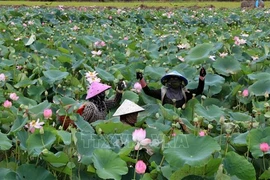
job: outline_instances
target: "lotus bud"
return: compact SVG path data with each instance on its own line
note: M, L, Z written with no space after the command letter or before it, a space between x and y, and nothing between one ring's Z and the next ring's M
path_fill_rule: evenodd
M194 92L192 95L192 98L195 98L196 94Z
M63 86L60 84L58 84L58 88L61 88Z
M98 128L98 134L102 134L102 132L103 132L101 128Z
M194 122L198 122L199 120L196 116L193 120Z
M211 129L209 130L213 129L213 125L209 124L208 125L208 129Z
M240 96L242 92L240 91L238 91L238 93Z
M183 104L182 107L182 109L185 109L186 105L187 104Z
M47 148L46 148L44 149L43 149L41 153L44 154L48 154L49 152Z
M40 134L44 134L44 129L42 128L40 128Z
M224 116L221 116L219 122L221 123L219 124L224 124L225 120Z
M157 119L160 117L159 113L156 113L155 116Z
M269 93L267 92L265 92L264 96L266 97L264 98L269 98Z
M205 97L207 96L203 95L202 94L201 99L205 100L207 98Z
M48 96L48 91L45 91L45 96Z

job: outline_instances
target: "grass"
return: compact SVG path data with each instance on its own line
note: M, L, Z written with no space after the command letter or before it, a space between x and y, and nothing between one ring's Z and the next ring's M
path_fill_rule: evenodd
M137 2L139 1L133 2L51 2L31 1L0 1L0 5L16 5L37 6L56 6L60 5L69 6L76 6L74 7L83 6L95 6L104 7L108 6L112 7L116 7L121 8L119 7L135 8L141 5L143 5L151 7L166 7L170 8L175 7L183 7L197 6L204 7L212 5L216 8L239 8L240 6L240 2L209 2L211 1L205 2ZM265 6L266 8L270 7L270 2L265 2Z

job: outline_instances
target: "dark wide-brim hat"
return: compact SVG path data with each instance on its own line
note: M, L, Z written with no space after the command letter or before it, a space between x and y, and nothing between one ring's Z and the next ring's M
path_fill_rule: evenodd
M171 71L173 72L170 72L164 75L161 79L161 83L164 85L166 85L168 81L171 77L177 77L181 80L183 81L185 86L188 84L188 80L181 74L176 71Z

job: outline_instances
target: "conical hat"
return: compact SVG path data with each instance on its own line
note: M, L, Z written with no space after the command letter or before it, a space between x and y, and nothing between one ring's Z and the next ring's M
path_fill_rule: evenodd
M137 112L144 111L144 109L133 102L127 99L125 99L123 103L121 105L116 111L113 115L114 116L118 116L132 113Z
M188 80L181 74L176 71L171 71L173 72L168 73L161 78L161 82L164 86L165 85L170 77L174 76L178 77L184 82L185 86L188 84Z
M91 98L101 93L102 92L106 91L106 90L111 88L111 86L108 86L108 85L97 82L93 82L93 84L92 82L87 92L86 100L87 99Z

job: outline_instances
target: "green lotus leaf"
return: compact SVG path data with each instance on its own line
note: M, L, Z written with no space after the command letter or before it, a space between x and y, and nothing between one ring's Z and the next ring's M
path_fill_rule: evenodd
M253 129L251 130L248 135L247 138L248 148L249 146L250 151L255 158L258 158L263 156L264 154L260 149L260 144L265 142L266 143L270 144L270 127L265 127L267 128ZM268 154L270 154L270 151L269 151L265 153Z
M72 170L74 167L70 161L68 155L65 153L61 151L60 151L55 154L49 151L43 151L41 156L43 160L47 161L51 166L51 168L57 171L62 172L66 174L71 176L72 172Z
M121 175L127 174L128 170L126 162L121 159L116 153L110 150L102 149L96 149L93 154L93 162L96 169L96 172L99 177L103 179L112 179L119 180L121 179Z
M170 178L170 180L176 180L183 179L188 176L191 175L196 175L202 177L207 176L205 177L210 177L215 174L218 169L218 168L222 161L222 159L215 159L211 158L208 163L204 166L200 166L200 164L198 164L198 166L193 167L186 164L181 168L174 172Z
M222 86L220 85L224 84L225 80L222 76L215 74L207 74L205 81L205 85L208 86Z
M249 114L242 112L244 113L240 112L229 112L230 116L230 119L233 121L251 121L252 119L252 118Z
M4 168L0 168L0 179L4 179L3 180L5 179L7 174L13 171L9 170L11 169Z
M257 81L253 84L250 86L249 86L248 90L253 93L254 93L255 96L264 96L266 92L267 93L269 94L270 90L270 79L264 79L266 80L261 80Z
M35 42L36 38L36 37L33 33L25 44L25 46L29 46Z
M37 117L43 114L44 109L47 109L52 105L46 100L41 103L37 105L30 107L29 108L29 112L33 117Z
M196 64L200 64L204 62L208 57L210 53L212 48L213 48L213 44L206 43L204 44L200 44L196 46L189 51L187 56L185 57L185 61L187 61L189 63Z
M125 91L123 94L122 98L121 103L126 99L127 99L135 103L138 103L139 99L138 93L137 95L135 92L129 91Z
M209 161L211 158L213 153L220 150L221 148L217 142L217 141L210 137L211 136L206 136L202 137L193 135L194 134L190 134L186 135L182 134L181 135L175 136L170 142L165 145L164 152L165 159L171 166L175 168L179 168L185 165L186 164L191 166L206 165Z
M44 129L44 134L40 134L37 130L36 133L30 135L26 142L27 143L28 153L31 155L35 156L39 156L41 154L42 150L46 149L50 149L50 148L53 144L55 142L56 138L55 134L52 133L52 132L45 130Z
M32 85L36 83L38 81L36 80L25 79L21 81L14 85L15 88L18 88L23 87L24 88L30 85Z
M221 110L221 108L215 105L211 105L206 107L204 107L199 104L198 103L195 107L196 112L198 115L203 117L209 121L218 120L219 120L221 116L225 114L223 110Z
M76 122L75 120L74 122L76 126L80 131L90 133L94 133L94 129L93 128L88 122L83 119L83 117L76 113L74 116L76 118Z
M270 77L270 73L266 72L255 72L257 73L248 74L248 78L251 80L268 80Z
M24 164L20 166L19 166L17 170L17 178L19 179L36 180L36 179L43 180L56 180L57 178L52 175L49 171L42 167L37 166L33 164Z
M60 137L64 143L66 145L70 145L72 140L71 139L71 133L67 132L68 131L58 130L57 133Z
M100 121L98 122L94 122L96 123L92 125L95 125L96 132L100 131L101 129L102 131L102 133L107 134L116 133L118 133L116 134L121 133L127 129L131 128L130 127L129 125L124 124L121 122L104 121Z
M89 161L89 158L91 158L95 149L109 149L111 148L106 139L101 134L100 136L95 134L91 132L76 132L75 135L77 139L77 141L76 145L78 153L83 157L81 158L86 158L84 159L86 160L82 159L82 163L87 165L91 164L91 161Z
M11 128L10 132L15 132L19 130L23 127L24 127L24 126L27 122L28 118L24 117L18 115L15 120Z
M239 179L251 180L255 180L256 179L256 175L255 170L252 164L244 157L232 151L231 151L227 153L223 161L224 167L224 168L229 175L230 173L230 176L235 176Z
M227 56L223 58L218 58L213 64L213 66L218 73L225 76L228 76L232 74L236 74L237 72L241 70L241 64L235 59L233 59L235 58L231 56Z
M43 71L44 76L47 78L48 78L48 83L52 83L51 84L55 82L63 79L67 77L70 74L67 72L63 72L59 70L49 70L47 71Z
M15 132L15 133L17 137L20 142L20 148L25 151L27 151L27 140L29 135L27 131L19 131Z
M96 67L95 70L98 74L97 76L103 80L106 81L110 82L108 81L114 81L115 77L110 73L103 69Z
M259 178L260 179L265 180L263 179L268 179L270 176L270 169L266 170L263 172Z
M73 57L69 55L62 55L57 57L57 61L61 62L62 63L71 63L72 61L72 59Z
M7 135L0 132L0 150L4 151L9 150L12 146L11 141L7 136Z
M160 80L163 75L165 75L166 71L166 69L162 67L154 67L148 66L145 68L144 75L149 77L153 80Z

